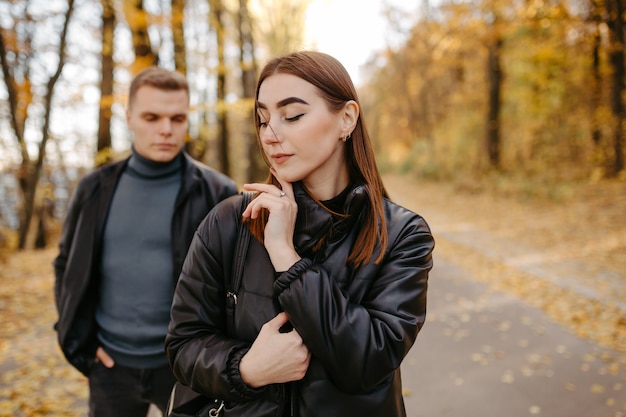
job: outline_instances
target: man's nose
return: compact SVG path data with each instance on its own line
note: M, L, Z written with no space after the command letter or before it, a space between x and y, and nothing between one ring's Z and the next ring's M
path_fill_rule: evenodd
M165 135L170 135L172 132L172 121L168 118L163 118L159 123L159 130L160 134Z

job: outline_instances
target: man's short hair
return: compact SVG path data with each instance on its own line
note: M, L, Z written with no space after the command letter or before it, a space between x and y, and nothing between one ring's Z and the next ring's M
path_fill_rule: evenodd
M150 66L142 70L135 76L130 85L129 92L129 107L131 106L134 98L140 87L145 86L150 86L161 90L172 91L184 90L189 98L189 86L186 77L180 72L154 66Z

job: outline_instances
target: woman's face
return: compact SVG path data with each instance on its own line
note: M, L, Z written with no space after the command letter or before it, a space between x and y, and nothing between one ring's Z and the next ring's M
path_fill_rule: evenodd
M301 78L288 74L274 74L265 79L259 87L257 116L260 122L259 135L263 151L274 169L278 177L289 182L303 180L308 189L320 197L334 197L321 195L316 190L324 194L339 192L348 184L347 168L344 158L344 148L345 144L341 139L347 135L344 110L333 114L314 86Z

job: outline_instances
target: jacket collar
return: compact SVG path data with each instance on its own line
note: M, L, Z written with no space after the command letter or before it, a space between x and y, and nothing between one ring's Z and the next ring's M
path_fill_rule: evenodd
M183 171L181 188L177 197L176 206L178 207L193 191L198 183L203 180L201 171L198 168L194 159L183 151L182 166L182 171Z
M360 185L352 186L352 190L348 194L344 206L344 213L348 216L334 216L312 198L306 191L301 182L293 183L294 195L295 199L298 205L298 212L296 222L294 241L295 248L299 252L304 252L310 249L319 239L328 234L331 229L333 230L333 240L337 239L345 235L359 218L368 199L368 193L366 185Z

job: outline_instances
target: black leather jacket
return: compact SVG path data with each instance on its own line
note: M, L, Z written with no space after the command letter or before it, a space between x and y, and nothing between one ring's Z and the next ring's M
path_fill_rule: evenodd
M59 247L59 253L54 261L55 277L55 298L59 317L55 325L60 346L68 361L82 373L87 376L94 362L97 345L95 315L99 286L100 248L105 221L115 188L128 160L126 159L103 167L85 176L79 183L74 193L65 221ZM238 192L234 181L222 174L198 163L184 154L182 185L176 200L174 213L171 223L174 274L172 280L177 280L190 243L197 227L209 211L220 201Z
M389 242L383 261L379 264L369 263L354 270L344 264L360 229L360 216L367 202L365 186L358 186L348 194L344 210L351 215L342 219L334 217L312 200L299 184L294 184L295 197L299 207L294 242L301 259L283 274L276 274L265 249L259 241L251 239L232 324L226 320L224 279L230 279L233 248L240 222L241 196L233 197L218 205L202 223L190 247L175 293L166 344L169 361L177 378L197 391L226 400L226 416L296 416L300 417L367 416L385 417L406 416L402 394L400 365L414 342L425 319L428 274L432 267L433 237L427 224L422 217L387 200L384 203ZM264 324L281 310L285 311L313 356L304 379L293 383L269 385L258 389L248 388L239 375L239 363ZM322 249L313 254L311 247L323 235L330 236Z

